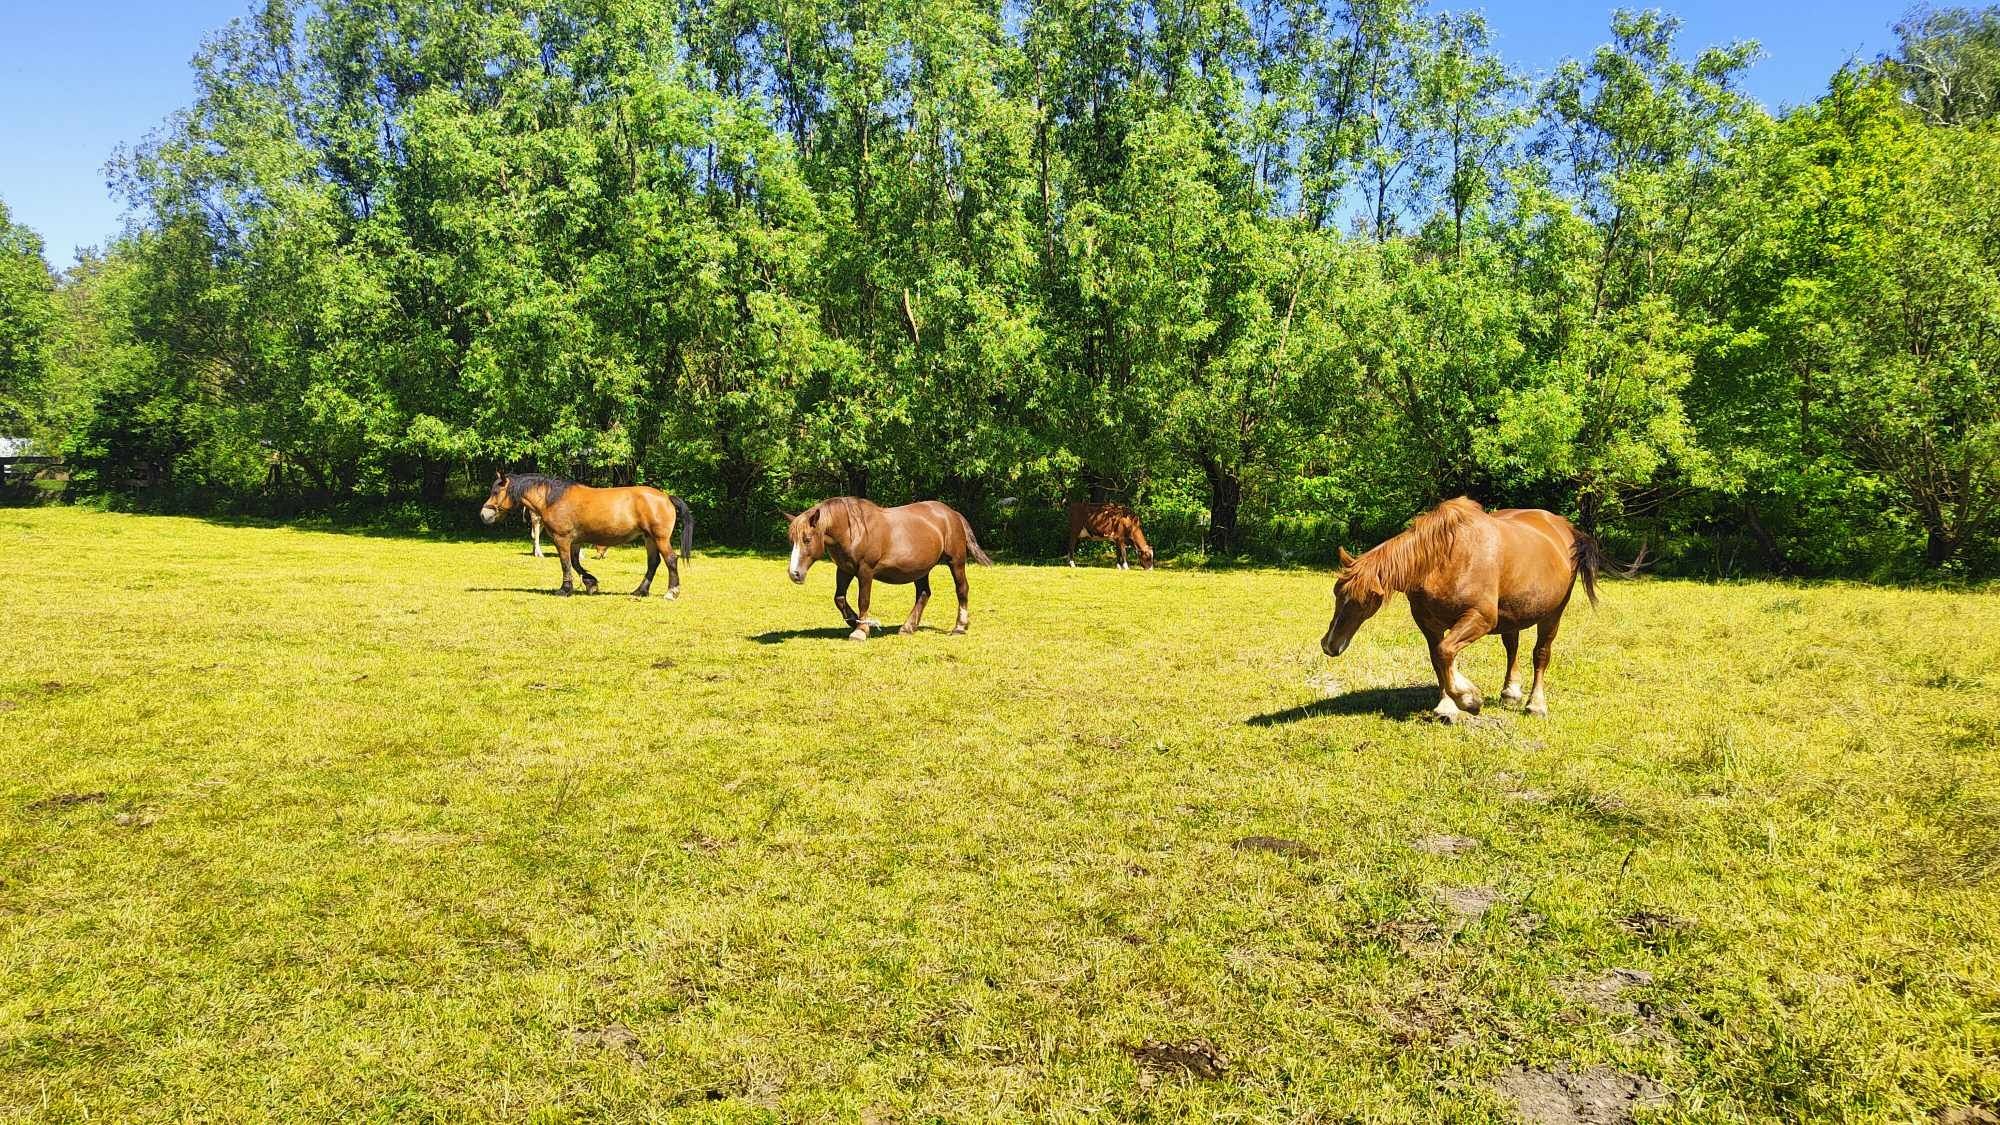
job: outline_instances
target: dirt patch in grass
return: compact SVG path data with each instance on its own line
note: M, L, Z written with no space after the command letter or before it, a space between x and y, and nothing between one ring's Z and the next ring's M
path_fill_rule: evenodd
M1438 888L1435 893L1439 901L1453 914L1464 920L1472 920L1482 916L1503 898L1497 889L1482 886Z
M1622 1073L1603 1066L1579 1071L1560 1065L1548 1070L1513 1066L1495 1078L1494 1089L1513 1106L1521 1118L1532 1125L1624 1125L1635 1120L1636 1108L1662 1106L1667 1098L1658 1083L1647 1077Z
M1455 856L1475 851L1481 847L1480 841L1470 837L1455 835L1434 835L1422 837L1411 843L1414 849L1427 854L1439 856Z
M1313 859L1320 855L1318 850L1299 841L1269 836L1249 836L1237 840L1231 845L1237 851L1261 851L1294 858Z
M1187 1074L1205 1080L1220 1080L1228 1073L1229 1063L1212 1042L1204 1038L1195 1038L1177 1042L1150 1040L1127 1045L1123 1048L1139 1064L1143 1071L1155 1074Z
M108 793L101 791L58 794L31 801L26 806L29 810L38 811L58 810L85 804L102 802L108 800Z
M616 1055L634 1064L644 1063L645 1057L638 1034L621 1022L614 1021L599 1027L572 1029L569 1033L570 1039L580 1047Z
M1645 947L1651 950L1659 950L1693 933L1695 928L1693 921L1652 910L1641 909L1630 912L1619 920L1622 927L1637 936Z

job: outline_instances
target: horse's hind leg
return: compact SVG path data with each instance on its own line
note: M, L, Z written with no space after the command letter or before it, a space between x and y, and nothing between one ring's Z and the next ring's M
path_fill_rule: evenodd
M530 517L533 546L533 558L544 558L542 546L542 521L531 513Z
M649 544L649 549L657 550L664 557L668 574L668 588L666 596L669 600L677 599L680 586L680 579L678 567L678 558L672 545L671 529L668 534L660 537L656 544Z
M969 626L969 587L964 556L960 555L950 561L950 568L953 576L958 608L955 628L951 631L953 635L965 634Z
M1533 652L1533 678L1526 711L1530 715L1546 718L1548 711L1545 695L1545 673L1551 658L1553 645L1561 620L1559 615L1550 617L1541 622L1537 631L1536 642Z
M1121 570L1129 570L1129 566L1126 541L1121 538L1116 543L1118 554L1118 564L1117 568Z
M1523 693L1520 684L1518 666L1519 630L1509 630L1502 633L1502 639L1507 659L1505 681L1501 697L1504 702L1515 703L1522 701Z
M926 575L915 580L916 598L910 616L899 631L904 635L913 635L918 631L923 613L931 594L929 575Z
M581 559L582 543L573 541L567 551L567 557L576 574L583 579L585 593L594 594L599 586L595 577L583 567Z
M650 586L659 565L661 553L653 540L648 539L645 544L647 552L647 569L644 577L639 585L633 592L634 596L645 598L650 593Z

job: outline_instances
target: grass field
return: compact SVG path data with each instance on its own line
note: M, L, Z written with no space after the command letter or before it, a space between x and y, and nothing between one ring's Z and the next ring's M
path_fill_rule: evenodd
M1435 700L1424 650L1399 600L1336 662L1321 655L1331 577L1317 571L1145 572L974 567L972 633L848 642L831 606L831 567L795 589L778 558L696 555L679 601L548 597L558 572L511 527L480 543L393 540L41 508L0 515L0 1114L16 1119L1357 1120L1658 1119L1988 1120L2000 1083L2000 596L1823 586L1608 582L1600 609L1573 606L1552 669L1548 722L1498 710L1456 729L1417 720ZM609 591L636 584L644 554L628 548L593 566ZM1483 640L1470 663L1490 701L1498 695L1499 644ZM911 595L894 587L875 606L893 627ZM928 616L951 626L948 581Z

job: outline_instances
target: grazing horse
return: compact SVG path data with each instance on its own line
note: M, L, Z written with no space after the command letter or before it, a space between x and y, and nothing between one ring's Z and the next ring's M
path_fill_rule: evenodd
M941 502L927 501L886 509L859 497L842 497L825 500L790 520L789 533L792 549L788 571L793 582L803 584L811 564L829 554L838 566L834 604L852 631L850 640L864 640L879 622L868 616L873 582L916 585L916 601L900 633L915 634L931 592L928 574L941 562L951 567L959 609L953 635L966 633L969 621L969 591L965 568L967 555L982 564L991 564L964 515ZM859 579L858 610L849 606L845 594L853 580Z
M643 537L648 555L647 573L633 595L645 597L663 555L667 563L669 599L677 597L680 582L672 537L677 521L681 528L681 554L689 554L694 522L685 500L646 486L597 488L539 474L498 474L480 515L489 526L518 506L526 509L536 521L550 532L562 569L561 595L573 593L573 573L582 577L586 593L596 593L597 581L582 565L581 548L588 543L606 547Z
M1461 496L1417 517L1407 530L1355 558L1340 550L1342 569L1335 588L1336 610L1321 644L1328 657L1340 656L1360 626L1397 591L1406 593L1415 623L1425 635L1442 695L1434 713L1446 721L1481 711L1482 699L1476 686L1455 668L1455 660L1464 648L1488 632L1499 631L1508 657L1503 701L1521 701L1517 659L1520 630L1536 625L1532 688L1526 707L1528 714L1546 717L1545 674L1562 616L1579 575L1593 606L1602 558L1596 542L1561 516L1540 509L1508 509L1488 513L1476 502Z
M530 524L534 558L545 558L542 546L542 523L539 517L530 509L523 507L521 512ZM601 560L608 555L609 545L598 545L594 557Z
M1119 558L1118 569L1129 569L1127 547L1137 548L1143 570L1153 569L1154 553L1146 541L1137 516L1132 509L1122 504L1106 503L1072 502L1067 506L1068 528L1066 557L1071 567L1075 567L1074 553L1080 538L1096 537L1108 540L1116 546Z

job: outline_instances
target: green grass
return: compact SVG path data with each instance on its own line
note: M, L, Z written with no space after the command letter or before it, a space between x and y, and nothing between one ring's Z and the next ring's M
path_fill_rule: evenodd
M1652 1118L1910 1120L2000 1097L2000 597L1832 586L1607 583L1602 608L1573 607L1555 656L1546 723L1503 711L1458 729L1416 721L1435 700L1423 647L1399 600L1336 662L1318 652L1332 585L1323 571L1195 573L974 567L972 633L842 640L825 565L799 590L776 558L696 556L680 601L546 597L558 576L511 528L482 543L391 540L47 509L0 515L0 1112L15 1119L894 1120L948 1119L1501 1120L1511 1113L1492 1082L1507 1067L1601 1066L1656 1079L1670 1096ZM1201 1038L1227 1057L1220 1079L1141 1066L1128 1047ZM1617 1004L1593 1003L1577 986L1618 967L1654 974ZM609 591L635 585L644 555L629 548L594 566ZM1438 895L1462 887L1498 892L1492 908L1463 921ZM1499 644L1474 647L1471 671L1496 700ZM908 587L882 590L876 613L893 626L910 605ZM1443 834L1481 845L1455 856L1413 846ZM1298 842L1290 853L1231 846L1252 835ZM952 623L948 582L930 608L932 626Z

